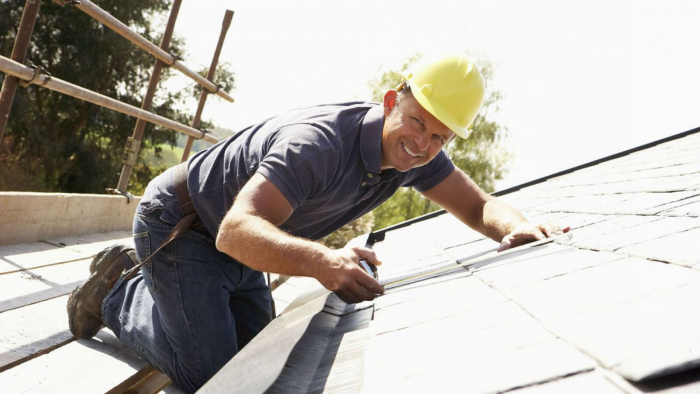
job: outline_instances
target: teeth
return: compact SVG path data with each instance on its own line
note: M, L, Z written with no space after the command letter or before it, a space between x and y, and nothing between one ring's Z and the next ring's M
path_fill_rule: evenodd
M417 155L410 150L409 149L406 145L402 143L402 146L405 151L410 155L414 157L418 157L418 155Z

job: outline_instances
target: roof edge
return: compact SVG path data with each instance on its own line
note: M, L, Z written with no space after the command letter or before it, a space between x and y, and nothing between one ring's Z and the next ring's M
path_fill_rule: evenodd
M533 185L541 183L553 178L564 175L589 167L608 161L612 160L643 150L648 149L657 145L672 141L678 139L700 132L700 127L698 127L693 129L654 141L642 145L595 160L561 171L530 181L499 191L492 193L492 195L497 197L508 194Z

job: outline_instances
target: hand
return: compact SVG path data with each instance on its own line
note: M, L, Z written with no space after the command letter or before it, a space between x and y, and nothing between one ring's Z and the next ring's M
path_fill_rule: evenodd
M384 288L365 271L359 264L359 260L362 258L375 265L381 265L375 254L371 249L360 247L352 247L354 248L336 250L332 251L331 261L320 273L317 278L325 288L334 292L344 301L348 303L355 303L372 300L378 295L384 293Z
M554 236L563 234L570 231L570 227L566 227L562 228L556 224L552 223L546 223L535 226L527 222L517 225L509 234L504 237L498 249L499 252L515 247L520 246L525 244Z

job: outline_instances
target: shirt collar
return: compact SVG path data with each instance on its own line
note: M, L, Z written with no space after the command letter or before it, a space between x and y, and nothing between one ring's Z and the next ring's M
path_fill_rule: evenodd
M377 174L381 173L382 137L384 118L383 108L380 104L371 108L366 114L362 122L361 129L360 146L360 150L363 163L366 169L371 172Z

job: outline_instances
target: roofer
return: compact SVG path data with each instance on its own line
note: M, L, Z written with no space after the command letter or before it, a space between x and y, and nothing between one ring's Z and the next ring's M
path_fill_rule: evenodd
M443 149L456 136L467 138L484 98L484 81L475 63L469 57L455 55L418 61L398 89L387 91L382 104L357 102L297 109L245 129L234 136L194 155L185 166L176 166L151 181L137 209L134 222L134 238L139 259L146 259L171 233L175 225L189 212L183 206L188 198L202 223L167 245L129 279L119 275L134 265L129 258L91 266L92 277L72 294L68 304L71 331L79 338L93 337L104 324L143 359L166 374L189 393L197 390L271 321L270 296L262 272L313 277L348 303L370 300L383 293L383 288L357 264L360 258L379 265L373 250L359 247L334 251L314 241L323 237L381 204L401 186L414 188L476 230L501 243L502 249L566 231L553 224L532 225L517 211L482 191L466 174L454 166ZM179 178L189 191L178 199L177 183Z

